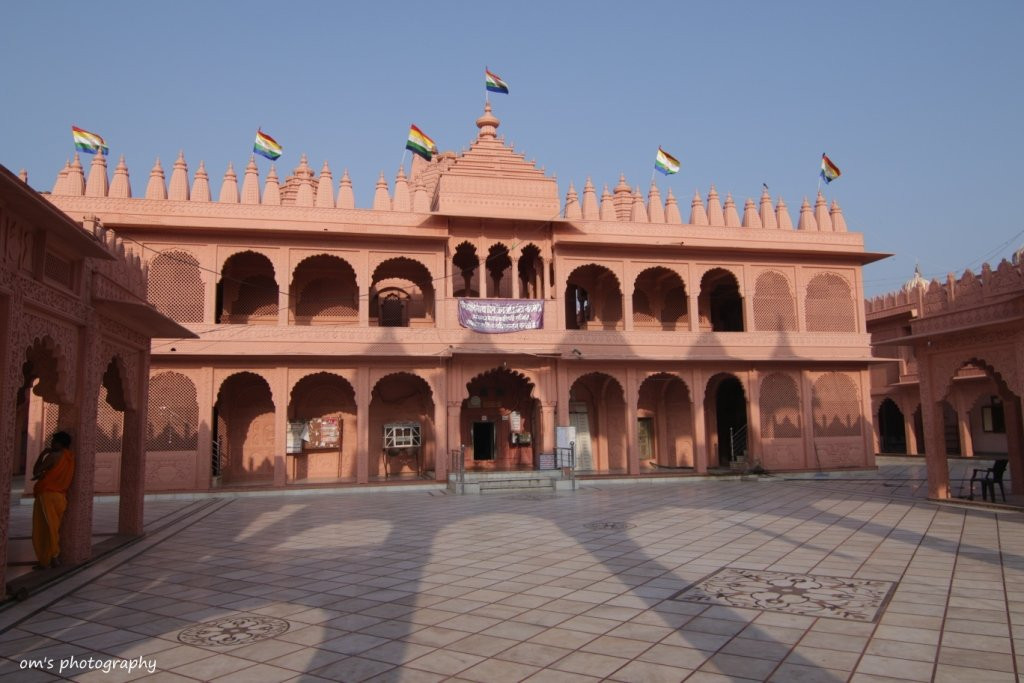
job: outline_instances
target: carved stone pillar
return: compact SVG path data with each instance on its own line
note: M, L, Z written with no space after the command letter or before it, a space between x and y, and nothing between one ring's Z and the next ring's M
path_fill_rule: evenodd
M817 456L815 440L815 426L813 408L813 383L807 370L802 370L800 374L802 422L804 426L804 457L805 467L809 469L820 469L820 462Z
M91 558L95 455L95 434L99 391L105 366L99 357L99 337L95 321L90 319L86 325L79 329L77 355L78 359L74 403L60 403L58 418L58 427L71 433L73 440L71 449L75 455L75 471L68 495L67 507L61 528L60 539L61 548L60 559L67 564L80 564Z
M957 412L958 430L962 457L974 457L973 440L970 425L970 416L969 412L971 406L967 398L961 395L958 395L955 402L955 407Z
M275 411L274 428L274 470L273 481L275 487L284 487L287 483L287 469L286 460L288 417L287 413L288 404L287 368L277 368L275 373L273 390Z
M631 367L626 370L626 384L625 389L627 440L627 469L629 474L634 475L639 474L640 470L639 457L638 428L638 391L637 372L635 368Z
M761 378L760 373L755 369L748 372L748 401L749 411L747 444L749 463L763 462L763 452L761 440L760 386Z
M556 428L555 413L557 404L549 403L542 403L540 412L541 416L540 435L540 440L539 444L541 452L548 453L553 453L556 445L555 437L556 435Z
M696 288L691 287L687 288L687 302L690 332L699 332L700 328L699 313L699 282Z
M925 354L922 348L917 348L917 357L919 362L921 403L924 433L924 441L929 497L939 499L949 498L949 475L943 428L943 412L939 404L939 398L933 395L935 382L944 382L947 378L932 378L933 365L932 359Z
M706 390L704 373L695 369L691 376L691 383L693 400L694 467L697 474L706 474L708 469L708 443L706 431L706 416L704 406L704 398Z
M148 404L149 368L149 354L147 350L136 352L136 386L131 388L135 391L134 400L129 402L124 413L119 490L119 515L118 530L120 534L138 536L142 534L144 525L145 461L145 448Z
M24 350L17 345L17 336L13 321L20 317L20 296L6 296L0 292L0 358L4 363L0 381L0 594L4 592L9 533L11 484L13 466L17 453L17 427L15 423L16 407L16 392L23 382L22 370ZM0 265L0 275L4 274Z
M448 451L443 455L449 460L452 450L460 449L463 444L460 427L461 405L455 401L450 401L447 406L447 419ZM455 468L458 462L453 463L449 463L449 467Z
M908 455L919 455L920 453L914 421L913 412L909 413L903 412L903 418L905 437L905 441Z
M448 432L447 423L446 396L434 396L434 409L433 413L435 444L434 469L436 481L446 481L449 464ZM435 386L439 392L443 392L444 377L440 376Z
M356 473L357 483L364 484L369 482L369 411L371 399L369 368L365 366L357 367L356 378L357 430L356 465Z
M1016 494L1020 494L1024 489L1024 430L1024 416L1022 416L1022 403L1020 398L1012 394L1007 393L1002 395L1007 440L1009 468L1012 490Z

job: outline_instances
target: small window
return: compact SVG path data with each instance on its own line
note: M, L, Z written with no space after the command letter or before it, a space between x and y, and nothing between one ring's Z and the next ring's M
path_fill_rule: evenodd
M1003 404L998 397L991 397L990 405L982 406L982 423L983 431L989 433L1005 433L1005 424Z

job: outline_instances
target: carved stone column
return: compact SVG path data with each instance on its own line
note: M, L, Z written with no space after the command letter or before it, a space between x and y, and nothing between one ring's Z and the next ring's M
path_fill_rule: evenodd
M273 481L275 487L284 487L287 483L287 467L286 460L288 417L288 403L287 368L280 367L275 371L273 390L275 412L274 427L274 470Z
M127 402L125 413L124 411L119 490L119 515L118 530L120 534L135 536L142 535L144 524L144 500L146 473L145 466L145 448L148 404L149 368L149 350L136 352L137 369L135 374L137 386L131 388L135 391L134 401Z
M1007 393L1002 396L1004 411L1004 422L1006 430L1009 466L1009 471L1011 478L1012 491L1017 494L1024 491L1024 430L1024 416L1022 416L1022 403L1020 398L1012 394Z
M356 465L356 473L357 483L363 484L368 483L369 473L369 411L371 399L369 368L365 366L357 367L356 378L357 430Z
M962 395L958 392L955 403L957 415L959 438L961 446L961 457L973 457L974 453L973 440L970 425L970 417L969 413L971 405L967 398Z
M15 327L12 323L20 317L21 301L19 295L6 296L0 291L0 357L5 362L0 377L0 595L4 591L10 523L11 483L13 466L17 453L17 427L15 423L16 405L16 393L22 384L22 370L24 350L18 347ZM4 274L0 265L0 278Z
M60 533L61 561L67 564L80 564L91 558L95 455L95 434L99 391L105 366L99 357L99 337L95 320L91 319L79 329L77 354L78 358L74 403L60 403L58 422L60 428L70 432L73 439L72 449L76 458L74 476L68 494L67 507Z
M943 414L938 402L939 398L934 396L935 382L944 382L947 378L932 378L934 362L919 346L916 350L919 364L921 401L924 435L924 441L929 497L940 499L949 498L949 475L943 428Z
M631 367L626 369L626 382L624 399L626 403L627 451L627 469L629 474L634 475L639 474L640 470L639 457L638 428L638 385L636 368Z
M760 384L761 380L760 373L755 369L748 371L748 402L749 410L747 446L749 459L748 463L763 462L763 452L761 440Z
M903 412L903 418L905 437L905 441L908 455L919 455L920 453L914 421L913 413L909 413Z
M706 474L708 469L708 443L706 431L706 418L704 406L704 399L706 391L704 372L694 369L691 376L691 383L693 398L693 412L694 460L695 471L699 474Z

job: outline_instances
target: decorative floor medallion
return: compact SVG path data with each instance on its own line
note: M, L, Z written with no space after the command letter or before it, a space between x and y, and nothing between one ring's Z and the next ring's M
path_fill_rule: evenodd
M876 620L893 590L894 582L810 575L781 572L732 568L725 568L677 593L672 599L676 600L742 608L768 610L817 617L824 617L869 622Z
M282 634L290 628L289 622L277 618L258 615L237 615L197 624L178 633L178 640L186 644L210 646L232 646L257 642Z
M595 522L591 522L584 525L587 529L598 531L617 531L635 528L636 524L618 521L597 521Z

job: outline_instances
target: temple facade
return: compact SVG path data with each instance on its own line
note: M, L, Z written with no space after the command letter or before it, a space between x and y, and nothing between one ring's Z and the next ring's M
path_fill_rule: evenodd
M1014 492L1024 491L1024 468L1021 399L1024 394L1024 249L1010 261L982 265L979 276L967 269L959 278L950 273L945 282L924 280L919 272L900 290L866 301L867 326L877 356L891 360L871 368L872 412L875 418L877 452L927 455L930 496L942 499L950 495L947 455L1007 457Z
M262 181L252 159L239 178L229 164L215 196L203 162L192 175L182 155L166 175L159 162L151 169L143 196L135 196L123 157L111 174L99 154L85 170L77 158L60 171L49 200L76 221L88 217L133 244L147 267L147 301L197 337L153 342L149 372L146 487L155 491L431 478L444 481L452 468L529 469L554 450L560 427L572 427L578 472L625 475L704 473L742 460L775 471L873 466L869 347L860 267L883 256L865 252L862 234L848 231L839 205L803 200L795 227L786 204L764 193L739 209L731 196L694 196L686 222L671 191L663 198L653 182L646 197L624 180L600 193L589 179L561 200L556 181L503 141L489 104L467 151L415 159L392 183L378 179L372 209L357 209L347 171L337 180L326 162L317 174L305 158L283 179L273 167ZM95 475L97 492L117 489L122 416L100 406ZM31 422L45 433L57 414L44 397L30 404Z

